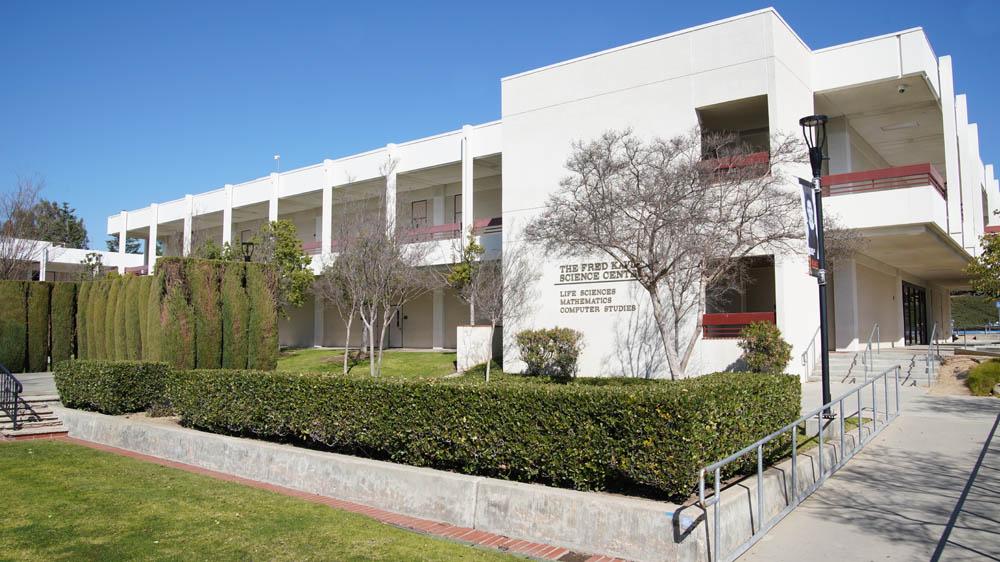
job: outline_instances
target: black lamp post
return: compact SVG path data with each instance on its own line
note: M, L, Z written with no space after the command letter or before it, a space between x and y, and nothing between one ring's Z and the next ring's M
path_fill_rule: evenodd
M827 405L831 400L828 341L828 307L826 289L827 282L824 243L824 235L821 180L825 146L827 141L826 126L828 119L827 115L811 115L800 119L803 135L809 150L809 156L813 177L813 188L815 203L817 241L816 264L819 293L820 315L820 346L822 377L822 403ZM830 415L829 409L825 414Z
M250 262L251 260L254 249L254 243L249 241L241 243L244 262Z

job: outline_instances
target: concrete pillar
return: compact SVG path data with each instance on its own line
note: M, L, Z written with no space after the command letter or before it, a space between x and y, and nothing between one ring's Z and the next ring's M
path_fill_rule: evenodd
M272 185L272 191L269 199L268 214L268 218L269 222L278 221L278 204L280 185L280 173L272 173L270 174Z
M185 211L183 227L183 240L182 255L186 257L191 254L192 246L193 224L193 195L187 194L185 197Z
M325 339L325 304L321 296L317 295L314 296L314 347L323 347Z
M119 246L118 252L121 260L118 269L119 274L124 274L124 257L126 253L128 224L128 211L122 210L120 214L120 224L118 236Z
M847 351L857 351L859 344L860 337L858 298L858 289L857 266L855 259L840 258L834 262L833 275L835 298L833 299L834 305L833 314L835 318L835 332L831 334L833 339L832 346L838 350Z
M324 176L325 180L322 192L321 241L321 255L326 255L332 253L333 231L333 179L332 160L324 160Z
M472 145L474 141L473 136L474 132L473 127L469 125L465 125L462 130L463 136L461 162L461 183L462 205L462 228L463 236L471 232L474 221L473 211L474 207L474 191L473 158Z
M42 243L39 254L39 281L46 281L47 271L47 263L49 259L49 243ZM121 265L120 270L121 272Z
M233 219L232 214L233 208L233 186L230 184L225 184L225 205L223 209L222 240L223 246L228 245L232 246L232 241Z
M444 213L445 199L445 190L444 186L439 186L434 189L432 201L432 224L437 225L446 224L445 211ZM451 222L451 220L447 220L447 222Z
M386 147L387 158L384 172L386 181L385 190L385 210L386 214L387 228L391 231L395 230L397 209L396 198L397 194L396 149L396 144L389 143Z
M894 282L894 293L893 297L895 306L896 328L895 336L892 340L893 347L903 347L905 344L905 338L903 317L902 278L897 271ZM885 333L885 327L879 327L882 334L881 338L883 341L887 339Z
M442 288L435 288L432 293L433 301L432 324L432 347L435 349L442 349L444 346L444 293Z
M157 257L156 253L158 233L158 204L154 203L150 205L152 215L149 228L149 234L147 244L147 274L152 275L154 272L156 259Z
M972 232L966 236L967 246L972 248L973 255L978 256L981 252L980 238L985 234L983 191L985 186L984 169L980 157L978 124L970 123L968 127L969 165L972 170L971 181L963 184L966 188L967 200L970 204L966 206L966 213L972 213Z
M956 121L956 109L951 56L944 56L939 58L939 74L943 127L943 136L945 155L945 170L947 185L948 232L959 245L964 245L962 237L962 197L961 192L962 180L960 170L960 159Z
M973 185L975 176L973 168L974 156L971 151L972 147L969 141L970 132L969 128L966 95L957 95L956 100L956 127L957 127L961 184L960 198L962 219L961 226L963 233L963 247L972 254L976 242L974 225L973 220L974 208L971 195L979 188Z
M785 372L803 377L808 375L808 369L804 369L801 359L803 354L812 343L819 325L818 285L816 279L809 275L807 261L801 254L774 255L775 297L776 323L786 339L793 346L792 359Z

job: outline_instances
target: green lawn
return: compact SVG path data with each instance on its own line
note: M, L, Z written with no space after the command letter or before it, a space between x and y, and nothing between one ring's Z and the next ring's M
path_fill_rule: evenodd
M0 558L7 560L484 560L510 560L509 556L401 530L355 514L277 494L58 441L31 441L0 444L0 487L3 491L3 523L0 527Z
M432 378L441 377L455 372L456 352L414 351L385 351L383 359L383 375L388 377L407 378ZM320 349L294 349L284 351L279 355L277 370L301 372L328 372L338 374L342 373L343 354L340 350ZM369 363L367 359L351 364L349 373L353 375L367 375L369 371Z

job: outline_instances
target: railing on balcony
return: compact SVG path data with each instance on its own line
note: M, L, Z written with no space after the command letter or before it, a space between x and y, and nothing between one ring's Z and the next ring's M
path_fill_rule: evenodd
M480 235L501 232L502 228L502 217L494 217L492 218L477 219L473 225L473 234Z
M322 241L313 241L309 242L302 242L302 248L305 253L311 255L320 254L322 249Z
M461 223L449 223L445 224L428 226L408 230L403 233L403 239L409 242L419 242L435 240L451 239L460 237L462 228Z
M141 266L127 267L124 268L125 273L129 274L140 275L146 275L148 270L146 265Z
M932 186L940 193L943 198L947 198L946 183L940 174L933 165L925 163L881 169L831 175L822 177L823 196L829 196L928 186Z
M735 155L716 158L705 158L702 163L706 170L714 174L724 174L730 171L745 168L754 168L758 170L760 175L764 175L768 173L770 168L770 154L766 151L752 153Z
M774 312L742 312L738 313L706 313L703 317L703 337L709 339L738 338L745 327L753 322L763 322L776 323L776 317Z

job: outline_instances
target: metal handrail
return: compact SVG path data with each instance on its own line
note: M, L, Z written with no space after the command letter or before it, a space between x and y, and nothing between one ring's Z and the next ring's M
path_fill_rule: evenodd
M936 321L933 325L928 344L925 366L925 372L928 387L930 387L932 383L932 377L934 373L934 360L932 351L935 345L937 346L937 357L940 357L940 343L935 343L937 327Z
M820 333L820 328L818 325L810 341L802 355L802 362L806 370L806 375L808 376L812 374L812 370L815 366L817 353L816 351ZM810 362L810 355L812 356L812 360Z
M874 323L867 342L865 350L862 353L862 362L864 370L865 381L867 381L870 370L874 359L872 350L873 344L873 340L876 347L875 355L880 355L880 328L878 322Z
M20 396L23 391L23 387L21 383L4 365L0 364L0 409L8 415L12 422L12 429L18 429L18 407L20 400Z
M713 537L710 547L712 562L734 560L745 552L785 516L823 484L827 478L839 469L900 414L900 377L901 367L897 365L883 371L864 384L858 386L825 404L803 415L793 422L717 462L706 466L700 470L698 487L699 503L706 512L710 506L716 506L713 516ZM721 529L721 471L723 467L755 451L757 462L756 480L757 484L756 512L754 518L756 529L749 538L724 557L720 555ZM791 484L786 507L765 522L764 517L764 449L767 444L791 432ZM797 466L799 426L814 418L818 419L818 475L815 482L799 493ZM835 445L834 452L835 464L829 468L825 467L824 442L824 421L834 422L825 418L824 411L839 411L839 457ZM857 437L848 452L846 440L845 418L849 415L856 415L858 420ZM883 384L884 421L879 425L878 399L876 387L880 380ZM708 472L714 475L713 495L706 500L705 482ZM871 432L865 437L863 430L866 425L862 412L871 411ZM863 408L862 393L871 386L871 408ZM856 397L857 410L853 413L846 412L845 402L852 396ZM889 396L890 372L894 388L894 400L890 402Z

